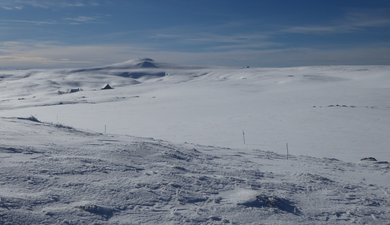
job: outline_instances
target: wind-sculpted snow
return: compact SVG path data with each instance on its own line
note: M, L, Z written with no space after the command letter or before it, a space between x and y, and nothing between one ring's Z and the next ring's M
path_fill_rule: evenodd
M390 168L387 162L366 161L359 163L347 163L334 159L290 156L288 161L284 155L253 149L245 150L188 144L175 144L160 140L120 135L110 135L78 130L70 127L41 122L37 120L19 118L0 118L0 224L387 224L390 219L390 207L389 192Z

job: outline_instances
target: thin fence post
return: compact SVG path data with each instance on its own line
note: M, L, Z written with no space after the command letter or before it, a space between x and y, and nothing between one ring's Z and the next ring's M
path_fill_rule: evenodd
M287 161L289 158L289 152L288 143L286 143L286 147L287 155L286 154L287 157Z

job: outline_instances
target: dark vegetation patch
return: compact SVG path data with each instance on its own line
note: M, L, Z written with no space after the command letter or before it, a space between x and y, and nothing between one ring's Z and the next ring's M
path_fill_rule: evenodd
M270 196L262 194L257 196L255 198L239 204L247 207L256 208L273 208L278 209L285 212L290 213L297 215L301 214L300 213L299 209L297 208L293 202L287 199L275 196Z

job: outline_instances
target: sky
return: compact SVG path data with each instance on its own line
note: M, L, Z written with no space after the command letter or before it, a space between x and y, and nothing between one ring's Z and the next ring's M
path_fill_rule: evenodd
M280 67L289 66L332 65L390 65L390 1L386 0L216 0L0 0L0 68L46 68L83 67L114 63L132 59L148 57L163 62L193 65Z

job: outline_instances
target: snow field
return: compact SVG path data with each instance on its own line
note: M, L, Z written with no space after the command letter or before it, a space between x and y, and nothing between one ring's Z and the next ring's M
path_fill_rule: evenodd
M0 71L0 224L272 224L389 224L390 218L390 167L389 140L390 128L390 79L388 66L337 66L281 68L207 68L179 66L156 62L151 59L140 59L96 68L40 70ZM107 83L115 89L101 90ZM289 147L289 159L286 155L286 142Z
M270 224L388 224L390 212L389 191L389 162L375 162L347 163L334 159L323 159L301 156L290 156L288 161L284 155L257 150L242 152L236 149L188 144L176 145L162 140L139 138L120 135L106 135L81 131L68 127L13 118L1 118L0 123L1 144L0 150L0 224L82 224L86 223L107 224L256 224L261 223Z

